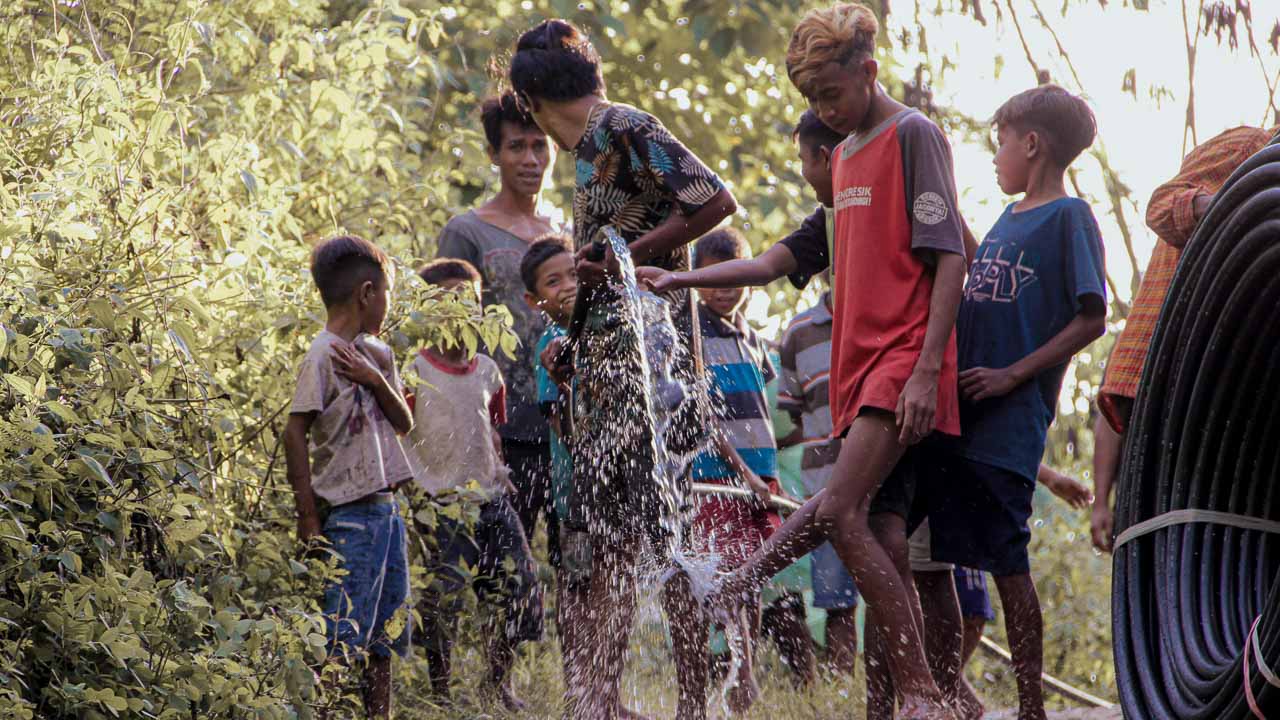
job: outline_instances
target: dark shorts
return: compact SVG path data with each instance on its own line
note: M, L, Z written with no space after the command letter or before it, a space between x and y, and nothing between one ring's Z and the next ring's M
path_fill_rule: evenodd
M910 518L917 490L918 480L918 448L912 447L907 450L873 497L869 509L869 514L891 513L906 519Z
M977 570L956 565L954 572L955 583L958 596L961 613L964 618L979 618L989 621L995 620L995 613L990 601L986 574Z
M409 584L405 526L393 497L388 493L374 501L361 501L331 508L325 521L323 535L339 558L340 567L347 572L344 576L329 583L323 592L329 649L341 652L342 648L365 649L376 655L406 654L410 639L409 622L393 639L385 627L399 609L408 609Z
M926 489L922 496L932 532L932 556L935 560L986 571L998 576L1029 574L1029 522L1035 482L1014 472L943 451L936 454L937 466L928 475Z
M542 637L543 599L534 561L517 514L505 496L500 496L481 505L476 517L474 507L459 503L432 503L434 528L416 516L415 522L427 556L425 562L429 574L428 587L418 609L425 619L432 615L436 621L421 635L423 642L430 642L432 634L450 630L462 603L461 591L470 583L480 601L503 612L506 636L513 642L538 640Z
M559 565L559 519L554 507L554 496L551 472L551 456L549 443L533 443L504 438L502 442L504 459L511 470L510 479L517 491L511 502L519 518L527 540L532 543L539 515L545 518L548 546L549 561L554 567Z

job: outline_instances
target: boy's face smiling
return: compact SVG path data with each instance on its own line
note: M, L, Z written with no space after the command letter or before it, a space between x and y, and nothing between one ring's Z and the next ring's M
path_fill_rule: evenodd
M537 269L534 293L526 293L526 302L533 307L544 312L560 325L566 325L572 315L577 293L577 274L573 254L567 251L555 255L544 261Z
M719 317L727 320L731 319L741 306L746 298L747 289L742 287L736 288L697 288L699 299L705 304L710 311ZM723 261L716 259L698 263L698 270Z
M537 126L526 128L517 124L504 122L501 126L501 147L488 149L491 162L499 168L502 185L524 196L536 195L541 189L547 170L554 158L554 152L551 148L547 135Z
M833 186L830 163L830 152L827 148L816 146L801 140L797 145L797 150L801 165L801 173L803 177L813 190L819 202L825 207L831 207L833 203Z
M812 84L812 94L808 96L811 108L823 123L840 134L846 135L867 129L863 127L867 119L875 92L878 64L873 58L867 57L862 59L854 58L844 64L829 62L815 75Z

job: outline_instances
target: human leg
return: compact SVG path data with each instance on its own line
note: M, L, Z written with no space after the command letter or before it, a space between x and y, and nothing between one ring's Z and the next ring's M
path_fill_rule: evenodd
M832 671L850 674L854 673L858 646L858 636L856 624L857 590L852 578L829 543L824 543L811 553L811 573L814 606L827 612L825 636L826 642L826 664Z
M678 700L676 717L682 720L701 720L706 717L706 691L708 680L708 623L702 608L694 596L690 579L685 572L676 572L663 589L662 598L670 629L678 687Z
M893 416L883 411L870 411L860 414L849 429L827 489L822 494L816 522L833 524L832 545L851 572L860 591L868 603L872 621L880 627L895 688L902 699L902 716L906 718L951 718L951 713L942 706L942 697L929 672L920 637L915 626L912 597L897 567L871 529L868 516L873 492L888 478L905 450L899 443Z
M404 526L393 498L388 494L374 502L353 503L335 508L326 520L324 534L340 558L340 566L346 573L340 580L332 583L325 590L325 615L331 652L346 655L349 650L369 652L362 679L362 691L366 711L370 717L387 717L391 707L390 656L407 650L411 632L406 628L394 638L385 630L392 616L402 611L408 598L408 568Z
M855 670L858 646L858 633L856 621L856 605L855 607L828 610L825 633L827 650L827 665L837 672L852 675Z
M518 516L528 542L532 544L539 516L545 517L549 552L555 558L558 554L558 519L554 510L551 482L550 444L503 439L503 458L511 470L510 481L517 491L508 498Z
M536 567L519 519L507 498L499 496L482 507L476 535L480 551L481 599L491 602L500 612L489 613L488 641L489 676L485 681L508 710L518 711L526 705L515 694L509 680L509 673L515 657L515 649L521 642L538 641L542 635L543 596L536 575Z
M773 640L783 661L792 672L795 684L800 687L810 687L816 678L816 660L814 648L805 619L805 602L803 596L795 592L787 592L762 611L761 633Z
M1030 539L1029 520L1032 512L1033 480L1002 468L960 457L952 457L944 461L951 489L946 511L933 513L930 518L935 557L968 568L987 570L997 577L997 587L1002 597L1019 690L1021 720L1043 720L1044 712L1041 678L1043 629L1039 603L1030 574L1028 547Z
M1019 720L1045 720L1042 679L1043 653L1043 622L1039 600L1032 576L1028 573L1008 576L994 576L1005 614L1006 627L1019 695Z
M915 593L909 558L910 554L906 536L906 522L904 517L910 504L910 480L902 471L907 462L905 458L881 487L872 501L868 521L872 534L884 549L907 592L913 627L917 635L923 632L919 599ZM884 633L875 635L875 643L869 647L867 655L868 673L868 708L874 708L883 717L891 717L898 697L892 675L889 671L888 648L884 641ZM870 622L867 627L878 630L875 622Z
M422 625L412 639L424 650L428 663L428 673L432 694L437 701L448 700L452 666L452 654L458 615L462 605L462 592L467 582L461 570L461 566L477 567L480 557L473 526L469 527L469 518L456 519L443 511L447 504L433 502L429 506L434 512L434 525L415 519L415 530L425 555L422 560L430 578L416 604Z

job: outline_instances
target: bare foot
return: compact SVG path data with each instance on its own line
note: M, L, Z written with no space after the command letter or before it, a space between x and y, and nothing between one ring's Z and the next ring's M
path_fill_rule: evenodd
M946 704L936 700L929 700L919 697L909 697L904 699L900 708L898 717L902 720L958 720L957 716Z
M619 714L620 720L649 720L648 717L630 709L625 707L621 709Z
M958 684L952 704L956 714L960 720L981 720L985 712L985 708L972 686L963 676Z

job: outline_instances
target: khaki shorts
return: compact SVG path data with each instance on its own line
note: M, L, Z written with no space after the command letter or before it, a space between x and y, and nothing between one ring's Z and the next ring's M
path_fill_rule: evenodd
M912 571L917 572L930 572L953 571L955 566L950 563L934 561L931 556L931 538L928 521L926 519L908 539L909 551L909 560Z

